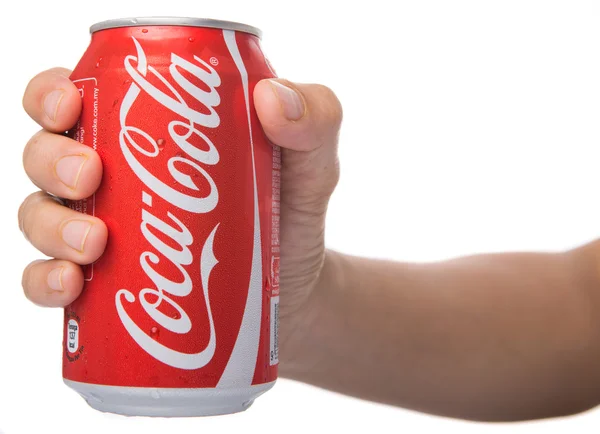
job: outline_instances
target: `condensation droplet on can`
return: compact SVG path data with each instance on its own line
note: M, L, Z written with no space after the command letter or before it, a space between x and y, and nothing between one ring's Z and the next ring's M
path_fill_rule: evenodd
M152 398L157 400L160 399L160 395L158 391L156 390L152 390L151 393Z
M148 33L148 29L144 29L146 28L142 29L142 33Z
M150 331L153 338L157 338L159 334L160 333L158 328L155 326L153 326Z
M159 148L160 149L164 148L165 142L165 140L161 138L157 140L157 144Z
M193 37L189 37L188 40L190 42L194 42L195 40L195 38Z

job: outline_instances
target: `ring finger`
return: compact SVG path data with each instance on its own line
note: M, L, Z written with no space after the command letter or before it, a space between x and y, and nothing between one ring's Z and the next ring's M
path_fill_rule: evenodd
M95 261L103 253L107 239L107 229L104 223L97 218L85 214L79 213L59 204L55 198L43 192L37 192L26 198L19 210L19 226L29 241L39 250L46 255L71 261L80 264L87 264Z

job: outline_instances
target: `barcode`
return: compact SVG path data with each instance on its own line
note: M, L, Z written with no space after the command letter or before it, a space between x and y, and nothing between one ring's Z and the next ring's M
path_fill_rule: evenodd
M278 336L279 314L279 296L271 297L271 312L270 319L271 317L270 338L270 366L278 364Z

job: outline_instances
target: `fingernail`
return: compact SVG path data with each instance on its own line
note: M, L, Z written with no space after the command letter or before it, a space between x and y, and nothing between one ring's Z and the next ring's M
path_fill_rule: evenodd
M47 283L49 287L53 290L58 291L63 291L64 289L62 282L62 276L64 271L64 267L59 267L50 271L47 278Z
M276 95L280 103L284 116L289 120L296 121L303 117L305 113L305 105L300 95L294 90L274 80L269 80Z
M43 101L43 108L46 115L52 122L55 122L58 109L61 101L64 95L64 90L59 89L52 91L46 95Z
M67 245L81 253L83 253L86 240L93 224L88 221L82 220L70 220L63 224L61 231L61 235L63 240Z
M83 154L78 155L70 155L60 158L55 165L55 172L59 180L65 185L72 190L75 190L83 167L89 158Z

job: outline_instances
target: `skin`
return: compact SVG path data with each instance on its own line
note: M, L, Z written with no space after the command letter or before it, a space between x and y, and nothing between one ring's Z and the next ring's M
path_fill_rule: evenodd
M259 82L254 91L255 106L262 126L272 142L282 147L281 240L280 375L357 397L451 417L490 421L512 421L568 415L591 408L600 403L600 371L596 366L600 356L598 274L599 244L593 243L571 251L552 254L522 253L476 256L429 264L396 263L353 257L325 249L324 235L327 204L339 178L337 143L343 113L339 102L330 89L315 84L298 84L279 80ZM81 103L77 90L68 79L69 71L58 68L38 74L30 83L23 98L24 109L43 128L26 145L23 157L26 173L40 190L26 198L19 210L19 226L29 241L41 252L56 259L32 262L23 272L24 295L40 306L63 307L78 297L84 284L80 265L92 262L103 253L108 233L103 221L69 210L48 194L71 199L87 198L97 189L102 175L101 161L93 150L59 134L72 126L80 114ZM65 242L66 226L73 221L86 230L83 242ZM57 169L64 156L79 156L85 164L69 166L64 183L65 171ZM60 88L59 103L48 108L46 97Z

